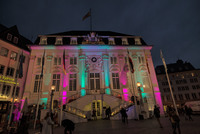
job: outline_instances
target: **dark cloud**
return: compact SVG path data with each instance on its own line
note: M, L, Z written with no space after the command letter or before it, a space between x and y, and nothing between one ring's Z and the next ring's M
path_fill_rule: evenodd
M186 1L172 0L165 1L155 0L109 0L105 1L95 0L60 0L58 1L52 0L0 0L0 23L9 27L14 25L18 26L20 33L29 38L34 40L38 34L47 34L72 30L89 30L89 19L82 21L82 17L92 8L93 30L107 30L142 36L145 41L150 45L153 45L152 53L154 65L158 65L162 64L159 52L161 48L167 63L171 63L176 61L179 58L192 63L195 67L199 68L200 65L198 53L200 49L199 41L200 43L200 19L199 14L200 10L199 6L200 2L199 0L190 0Z

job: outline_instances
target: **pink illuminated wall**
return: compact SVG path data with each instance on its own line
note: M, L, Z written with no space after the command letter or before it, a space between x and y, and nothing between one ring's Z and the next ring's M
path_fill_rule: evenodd
M155 96L157 105L159 105L161 114L164 114L162 101L161 97L161 93L160 92L156 92L158 93L155 93Z

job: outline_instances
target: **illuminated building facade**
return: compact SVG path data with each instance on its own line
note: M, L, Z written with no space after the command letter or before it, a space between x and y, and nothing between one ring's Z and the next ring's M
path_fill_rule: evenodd
M16 87L15 102L20 102L23 95L26 77L26 73L28 68L29 56L30 53L28 47L26 47L26 44L31 44L31 41L20 35L16 26L15 26L8 28L2 25L0 25L0 112L1 114L0 121L4 120L4 116L8 115L9 109L9 105L12 100L14 93L15 85ZM23 77L16 79L16 73L18 69L20 57L21 56L23 51ZM6 120L8 119L5 116Z
M195 68L192 64L188 62L184 62L181 60L177 60L177 62L175 63L167 64L168 71L169 77L171 83L172 89L177 106L180 107L186 103L184 102L200 100L200 70ZM160 65L155 68L156 73L159 85L164 106L170 105L171 106L173 105L172 98L170 92L169 86L167 81L165 71L163 65Z
M146 44L141 37L106 31L96 31L92 32L88 31L71 31L47 35L39 35L34 44L35 45L29 45L31 52L29 65L24 96L28 98L28 104L37 104L38 96L38 92L41 86L40 94L40 104L45 104L48 109L50 102L51 86L55 85L54 100L57 100L58 104L63 104L66 111L77 111L85 113L90 112L94 109L97 111L97 118L103 118L104 110L110 106L112 112L118 108L119 110L122 105L127 107L127 106L131 105L131 98L135 93L139 102L140 99L147 106L146 111L152 110L156 101L160 108L162 113L162 103L151 55L152 46ZM132 74L127 68L129 64L128 55L127 51L129 51L129 56L133 63L134 71ZM43 69L44 74L41 81L43 83L39 87L43 55L45 58ZM141 83L140 91L137 86L137 82Z

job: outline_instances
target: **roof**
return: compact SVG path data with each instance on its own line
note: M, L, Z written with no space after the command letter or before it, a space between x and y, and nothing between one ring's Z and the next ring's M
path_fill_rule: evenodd
M170 73L182 72L187 71L196 70L196 69L191 63L187 62L183 62L183 61L179 59L179 60L176 61L176 63L168 64L167 65L167 72ZM163 65L158 65L160 66L156 66L155 70L157 75L161 74L165 74L165 69Z
M51 34L48 35L59 35L64 36L62 35L76 36L80 36L87 35L91 33L91 31L68 31L67 32L63 32ZM133 36L131 35L120 33L109 31L92 31L93 32L94 32L100 36Z
M122 45L122 38L127 38L128 44L131 45L135 45L135 39L133 38L140 38L142 46L143 45L147 45L143 39L141 37L137 36L131 35L120 33L109 31L77 31L66 31L68 32L63 32L51 34L43 35L38 36L34 43L35 44L39 44L40 42L40 37L42 36L46 36L47 38L47 44L50 45L54 45L56 40L56 37L61 36L63 40L63 45L69 45L71 37L77 37L77 42L78 44L82 44L82 43L85 39L83 38L86 38L93 32L95 33L95 37L99 38L104 44L108 44L109 43L108 38L110 37L114 38L115 44L116 45Z
M33 44L30 40L19 34L19 32L17 26L15 25L9 28L4 27L6 26L0 25L0 40L1 39L7 42L8 42L13 45L20 48L25 50L30 51L28 47L25 45L29 44ZM18 38L18 42L17 44L15 43L11 40L11 41L7 39L7 34L9 33ZM4 30L1 31L1 29L2 29Z

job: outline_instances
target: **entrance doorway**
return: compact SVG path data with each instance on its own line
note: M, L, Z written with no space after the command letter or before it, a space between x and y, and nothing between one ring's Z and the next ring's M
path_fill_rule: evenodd
M92 114L94 109L96 112L97 119L101 119L102 112L100 111L102 111L101 108L101 100L96 100L92 102L91 110Z

